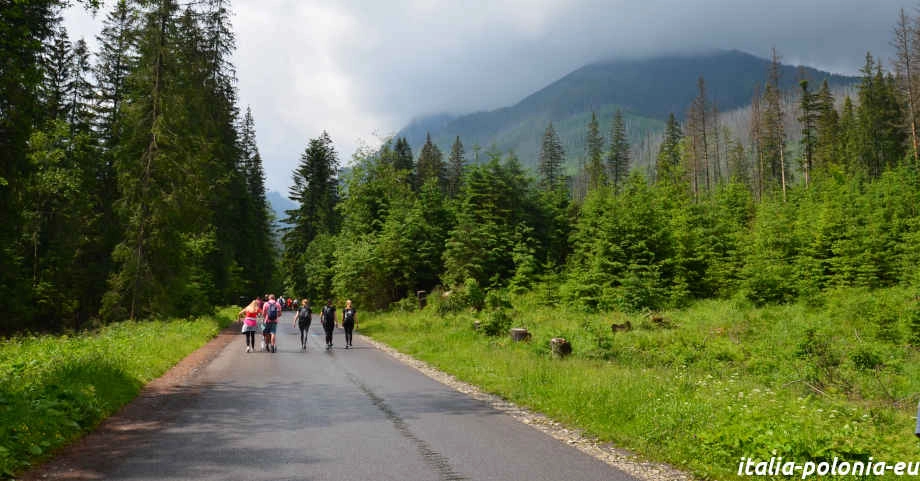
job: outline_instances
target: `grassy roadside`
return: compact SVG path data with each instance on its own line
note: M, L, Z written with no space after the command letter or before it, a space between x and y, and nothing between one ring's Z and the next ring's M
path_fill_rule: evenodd
M662 313L671 325L663 327L640 315L589 314L543 305L535 294L510 300L512 324L527 327L534 335L530 343L514 343L506 336L491 337L471 329L474 319L490 325L504 318L493 313L437 315L434 308L419 312L364 315L360 331L464 380L651 459L666 461L706 479L736 479L741 456L770 461L772 455L795 461L852 460L920 461L920 444L913 434L915 409L920 388L920 355L911 342L917 329L915 300L907 289L875 291L846 290L832 293L811 302L761 308L731 301L702 301L682 310ZM548 345L550 337L563 336L571 341L576 353L564 360L552 359ZM629 332L612 334L610 324L629 320L634 328Z
M0 477L9 477L95 427L102 420L133 399L146 383L158 377L190 353L205 344L234 319L235 309L221 309L214 315L189 320L177 319L112 324L97 331L60 336L26 336L0 340Z

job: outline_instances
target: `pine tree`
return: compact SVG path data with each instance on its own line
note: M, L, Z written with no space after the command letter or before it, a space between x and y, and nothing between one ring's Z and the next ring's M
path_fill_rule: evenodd
M593 111L591 120L588 126L588 130L586 140L586 153L587 164L585 169L587 180L586 193L602 187L607 184L607 177L603 159L604 138L600 133L600 127L596 115Z
M446 184L446 169L443 161L443 157L442 153L438 147L432 143L430 133L426 137L426 141L421 150L416 165L416 190L420 191L426 182L433 180L443 191Z
M607 168L610 182L616 190L626 180L629 171L630 157L630 148L624 118L621 110L617 109L612 122L610 141L610 146L607 157Z
M465 165L465 154L464 147L459 136L457 136L451 150L448 162L447 171L447 193L451 198L455 198L460 192Z
M550 122L545 131L539 156L539 172L541 176L541 186L546 190L554 190L564 185L564 181L562 169L565 154L560 141L551 122Z
M680 144L683 137L681 127L674 114L670 113L665 128L664 137L660 147L656 163L656 180L659 182L677 182L676 173L679 168L681 159Z

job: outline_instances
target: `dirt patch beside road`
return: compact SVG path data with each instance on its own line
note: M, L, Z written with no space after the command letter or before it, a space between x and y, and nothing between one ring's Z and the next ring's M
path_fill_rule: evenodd
M200 392L202 386L195 382L197 374L218 355L231 342L241 339L239 324L235 323L219 333L216 337L181 361L160 377L147 384L133 401L105 420L92 432L60 451L52 458L40 466L32 469L16 479L31 481L51 479L68 480L91 480L104 479L100 473L103 467L102 459L118 459L120 453L127 453L143 447L150 433L163 429L175 415ZM97 455L106 452L106 457Z

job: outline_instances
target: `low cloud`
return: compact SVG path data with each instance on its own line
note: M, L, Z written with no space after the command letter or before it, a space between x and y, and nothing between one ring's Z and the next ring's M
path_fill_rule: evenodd
M659 53L717 48L738 49L766 57L774 45L786 63L804 64L841 73L856 73L867 50L889 60L891 30L901 6L912 12L912 5L893 0L832 0L752 2L729 0L530 0L490 1L402 0L383 2L372 0L315 1L275 0L237 0L234 4L238 49L236 57L241 105L253 107L270 189L286 192L293 170L309 139L327 129L346 163L361 141L375 144L378 137L393 133L417 115L441 112L462 113L510 105L584 64L606 58L646 56ZM98 23L71 9L65 17L72 34L94 36Z

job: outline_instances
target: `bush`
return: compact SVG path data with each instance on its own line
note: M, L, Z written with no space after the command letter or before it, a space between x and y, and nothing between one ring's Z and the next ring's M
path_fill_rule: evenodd
M512 326L512 319L505 309L501 309L497 310L486 312L486 316L481 326L482 332L489 336L499 336L507 334Z

